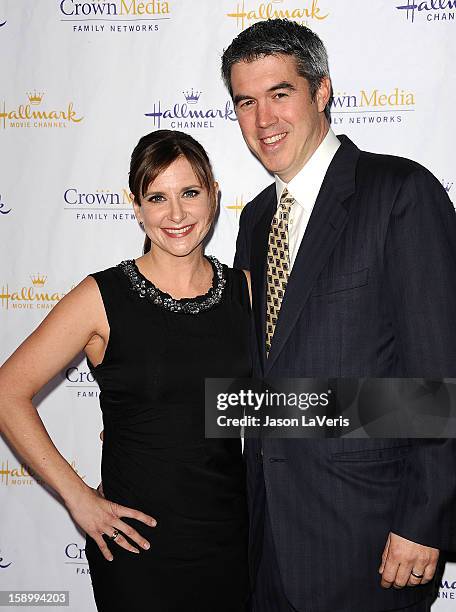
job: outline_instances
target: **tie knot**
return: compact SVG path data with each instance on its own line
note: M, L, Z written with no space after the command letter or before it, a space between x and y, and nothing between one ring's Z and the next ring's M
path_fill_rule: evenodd
M289 213L292 206L295 200L294 200L293 196L289 193L287 188L285 188L281 196L279 206L284 212Z

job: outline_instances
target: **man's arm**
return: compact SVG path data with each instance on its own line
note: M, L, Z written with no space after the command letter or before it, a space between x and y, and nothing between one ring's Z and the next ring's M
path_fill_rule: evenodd
M427 170L418 168L405 181L392 210L385 248L387 288L385 298L389 301L401 373L405 377L448 378L456 376L456 216L450 201L438 181ZM390 536L386 545L380 570L383 586L420 584L432 578L437 561L438 549L449 549L456 518L456 440L440 439L417 440L406 460ZM406 575L409 570L418 575L425 574L422 580Z
M239 221L239 229L236 244L236 250L234 260L233 267L240 270L250 270L250 256L251 234L252 229L251 226L251 204L249 203L242 210Z

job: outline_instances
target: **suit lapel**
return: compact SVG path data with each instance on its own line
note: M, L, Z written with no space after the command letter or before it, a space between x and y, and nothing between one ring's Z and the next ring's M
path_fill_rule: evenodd
M348 217L348 198L355 192L355 172L360 150L346 137L338 136L342 143L335 155L328 169L311 215L291 272L282 304L273 339L269 356L265 363L264 374L267 375L284 346L296 323L299 316L309 297L314 284L339 239ZM264 339L265 323L263 319L262 327Z
M253 229L251 253L251 270L253 305L256 332L256 336L258 343L258 348L262 369L264 368L265 358L265 337L266 315L266 272L268 241L271 222L277 206L275 185L272 185L268 191L266 197L263 207L263 212Z

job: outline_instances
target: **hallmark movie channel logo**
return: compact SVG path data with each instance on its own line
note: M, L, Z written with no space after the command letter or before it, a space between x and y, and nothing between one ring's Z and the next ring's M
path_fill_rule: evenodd
M20 287L11 287L8 283L3 285L1 289L0 298L1 308L8 310L35 310L39 309L50 310L59 300L63 298L66 292L56 291L54 287L47 287L47 276L42 273L35 273L30 275L30 283L25 284Z
M81 364L76 365L70 365L62 374L65 381L65 387L73 392L77 400L78 399L85 399L98 398L100 392L94 376L88 368L84 368Z
M90 2L79 2L75 0L60 0L60 21L72 23L72 30L76 33L90 32L95 33L119 33L158 32L160 28L160 22L171 19L171 2L159 0L146 1L130 0L119 0L108 2L97 0Z
M256 3L243 1L236 4L236 8L225 15L232 19L236 19L236 24L239 29L244 30L255 22L278 18L284 18L295 21L303 25L309 26L313 23L327 19L329 15L328 9L322 10L320 6L320 0L309 0L306 2L300 2L284 0L273 0L269 2Z
M454 21L456 13L456 0L431 0L416 2L413 0L408 0L400 5L396 5L396 9L403 12L406 16L407 21L414 23L416 18L419 21L435 22L438 21Z
M11 486L28 486L37 483L43 484L43 480L33 472L31 468L27 464L23 463L19 464L20 465L10 463L9 460L2 460L0 464L0 485Z
M128 222L136 220L132 206L132 201L128 190L124 188L118 190L112 189L102 189L88 190L73 186L65 190L63 194L64 210L73 212L75 220L79 222L99 222L103 223L108 221L121 222Z
M37 483L42 485L44 482L27 464L23 463L20 464L12 463L11 464L8 459L0 461L0 485L9 486L29 486ZM71 460L70 465L83 481L86 477L79 474L75 460Z
M12 561L8 562L2 554L2 552L0 549L0 570L2 570L6 569L10 566L12 565Z
M336 91L331 104L331 116L333 125L352 124L359 124L376 126L380 125L401 123L405 118L407 113L414 112L416 104L415 93L396 87L388 90L375 89L367 90L363 89L356 93L351 93Z
M202 92L193 88L182 91L180 100L172 104L164 106L161 101L154 102L153 106L153 110L145 113L145 116L152 118L154 129L160 129L164 123L170 128L179 130L200 129L213 129L218 121L228 121L236 122L237 118L232 101L229 99L223 104L219 106L209 106L203 103L202 97Z
M89 569L84 547L76 543L72 542L65 546L64 551L65 560L64 564L74 566L76 575L90 575L90 569Z
M66 128L73 124L78 124L83 120L74 109L74 104L71 100L62 108L51 106L44 102L45 93L35 90L26 92L25 97L25 102L11 108L3 100L3 108L0 107L0 121L4 129L9 128Z
M0 193L0 214L5 215L9 214L10 213L12 209L8 207L4 201L2 200L2 196Z

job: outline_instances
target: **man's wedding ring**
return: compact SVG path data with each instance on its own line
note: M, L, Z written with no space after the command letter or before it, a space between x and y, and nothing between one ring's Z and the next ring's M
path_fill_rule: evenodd
M116 528L111 536L108 537L113 541L115 541L119 534L119 532Z
M415 573L412 569L411 574L411 575L418 579L420 579L424 577L424 574L419 574Z

